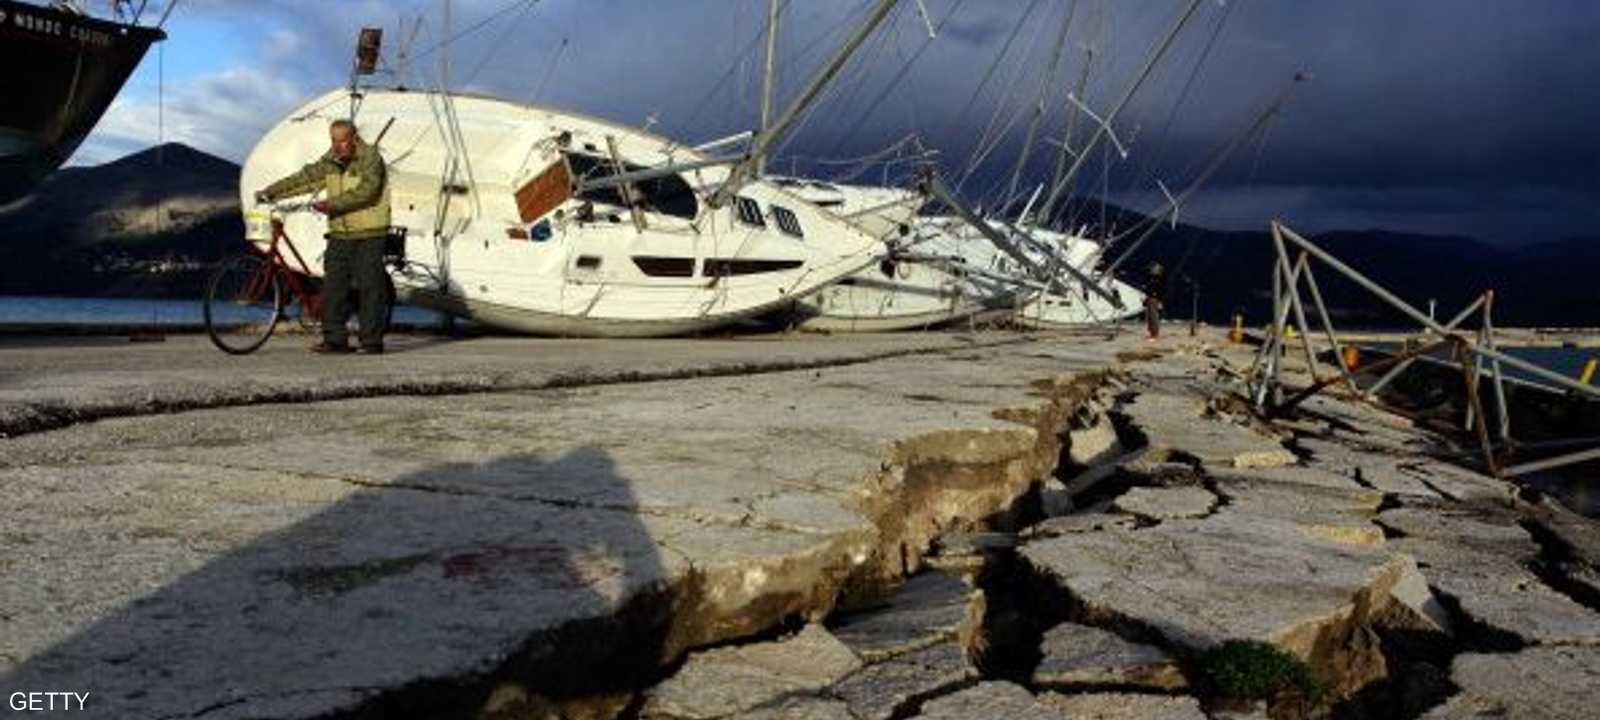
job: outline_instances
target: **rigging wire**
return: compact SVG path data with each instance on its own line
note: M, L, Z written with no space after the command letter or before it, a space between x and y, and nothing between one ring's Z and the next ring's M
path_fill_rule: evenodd
M752 37L735 57L737 58L695 105L695 111L680 125L680 130L687 131L696 128L696 123L704 112L715 106L714 99L734 77L740 66L738 58L742 58L753 52L755 47L764 40L764 29ZM808 55L824 40L848 24L854 17L848 13L832 25L822 31L803 46L797 56L802 58ZM783 0L778 12L783 13L791 3L791 0Z
M880 32L871 40L872 46L868 51L867 61L850 63L853 74L848 80L839 80L826 89L818 99L799 119L782 145L787 145L805 129L824 107L831 108L842 102L843 106L838 112L843 114L857 95L867 84L877 57L884 53L889 44L885 33ZM895 8L892 15L884 21L894 28L898 22L903 5ZM848 96L848 101L839 99ZM864 7L870 3L862 3Z
M471 85L473 81L485 68L505 44L507 38L528 16L528 12L541 0L518 0L522 3L520 12L516 18L506 24L479 62L460 84L463 87Z
M1164 154L1170 140L1171 130L1179 113L1193 88L1199 75L1221 35L1236 3L1226 4L1189 74L1177 99L1169 113L1167 120L1152 152L1143 157L1140 169L1129 178L1127 189L1131 190L1138 179L1152 176L1159 157ZM1116 221L1120 222L1132 210L1118 205ZM1198 159L1192 161L1183 174L1193 170Z
M564 36L556 52L555 58L551 60L542 79L534 92L528 96L528 101L531 105L536 102L538 98L542 97L556 69L563 58L569 44L569 38Z
M503 7L470 26L445 38L414 55L412 59L419 59L438 51L468 36L473 34L515 10L529 0L512 0Z
M975 105L1012 46L1018 36L1032 14L1037 8L1042 0L1031 0L1029 4L1011 30L1000 52L986 71L984 76L961 111L956 114L945 128L944 136L948 137L954 130L958 128L967 115Z
M1061 29L1053 49L1049 69L1041 80L1037 97L1027 134L1009 183L1008 195L1015 196L1024 171L1028 164L1030 154L1045 113L1046 101L1058 70L1065 46L1079 3L1075 0L1065 14ZM1006 203L1010 204L1012 198L1008 198Z
M829 153L831 155L841 152L843 144L861 128L906 76L922 55L933 44L934 38L929 36L901 67L879 94L841 137ZM937 35L960 9L967 0L956 0L951 9L939 23L935 29ZM915 98L915 91L910 95Z
M1026 71L1027 62L1043 31L1044 25L1040 24L1035 29L1025 50L1020 54L1019 59L1004 85L1007 89L996 102L989 121L973 148L967 165L953 190L959 192L991 153L1002 144L1027 108L1023 105L1014 106L1013 98L1022 92L1021 83L1016 80ZM1009 48L1005 48L992 67L996 71ZM969 106L979 97L975 94L968 102ZM1007 112L1011 113L1010 118L1002 122ZM994 77L988 74L984 82Z

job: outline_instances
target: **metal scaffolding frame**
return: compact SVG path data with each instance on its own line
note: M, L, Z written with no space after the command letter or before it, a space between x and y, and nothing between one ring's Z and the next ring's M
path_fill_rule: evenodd
M1250 398L1258 410L1268 415L1282 413L1319 391L1342 381L1353 396L1376 403L1378 392L1418 359L1441 349L1450 348L1452 363L1460 367L1466 387L1467 403L1465 430L1476 435L1490 472L1497 477L1511 477L1600 458L1600 446L1526 463L1504 467L1501 452L1515 448L1507 409L1502 365L1510 366L1542 380L1593 399L1600 399L1600 390L1501 351L1495 343L1492 319L1494 291L1486 291L1446 324L1442 325L1275 219L1270 225L1276 255L1273 270L1273 311L1268 335L1257 354L1248 377ZM1416 322L1438 340L1419 348L1410 349L1367 369L1393 365L1372 387L1363 392L1341 359L1345 353L1313 274L1312 261L1318 261ZM1285 401L1281 376L1287 330L1297 331L1312 380L1312 385ZM1311 331L1300 292L1302 279L1310 292L1321 328L1333 350L1339 374L1325 379L1319 376L1320 363L1310 341ZM1485 374L1486 363L1498 411L1495 432L1499 443L1492 442L1479 386ZM1463 321L1480 311L1482 321L1474 339L1456 330Z

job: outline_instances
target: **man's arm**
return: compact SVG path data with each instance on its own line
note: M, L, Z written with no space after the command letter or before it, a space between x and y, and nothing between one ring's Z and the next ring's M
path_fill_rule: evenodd
M264 188L259 194L269 201L314 192L319 189L324 179L328 174L340 171L326 155L304 166L301 170L277 181Z

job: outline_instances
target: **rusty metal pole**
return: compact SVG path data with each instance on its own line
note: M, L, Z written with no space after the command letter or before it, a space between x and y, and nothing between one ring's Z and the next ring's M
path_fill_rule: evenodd
M1481 400L1478 390L1478 375L1468 363L1468 355L1478 355L1466 345L1465 341L1458 338L1453 343L1453 356L1459 362L1466 384L1469 414L1475 413L1473 425L1491 475L1495 477L1501 477L1501 468L1495 456L1482 409Z
M1347 367L1343 359L1343 347L1339 342L1328 311L1311 268L1308 263L1305 272L1306 280L1333 353L1338 360L1336 364L1345 380L1350 391L1354 395L1359 396L1360 392L1357 385L1351 368Z

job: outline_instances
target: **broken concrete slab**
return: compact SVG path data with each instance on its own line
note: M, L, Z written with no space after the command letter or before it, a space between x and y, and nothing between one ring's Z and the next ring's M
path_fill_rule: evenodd
M1203 487L1191 486L1173 487L1135 487L1115 499L1113 506L1117 511L1155 520L1204 517L1213 511L1219 502L1218 497Z
M1152 694L1124 693L1092 693L1067 695L1055 693L1047 693L1040 696L1042 702L1062 713L1063 717L1072 720L1208 720L1199 700L1193 697Z
M1486 519L1469 513L1395 509L1379 514L1378 521L1407 535L1390 541L1390 547L1418 558L1430 583L1451 598L1470 620L1514 635L1526 642L1544 644L1600 644L1600 614L1546 585L1529 569L1536 559L1540 548L1521 526L1501 520Z
M775 641L719 648L692 654L678 672L649 691L643 712L644 718L669 718L673 720L708 720L767 706L791 696L812 693L831 685L862 666L862 661L841 642L821 626L812 624L793 636Z
M1340 490L1358 490L1366 487L1349 476L1333 472L1323 468L1304 465L1288 465L1274 468L1213 468L1208 471L1211 477L1221 480L1236 480L1257 482L1278 483L1299 486L1307 486Z
M1124 452L1111 419L1103 414L1098 416L1093 424L1086 428L1069 431L1068 458L1073 465L1078 467L1091 466L1113 459Z
M422 700L470 704L506 683L520 683L531 696L577 692L609 693L697 648L766 632L788 618L823 618L855 577L895 577L919 561L932 535L1007 510L1049 472L1060 453L1056 422L1071 410L1060 389L1073 387L1068 361L983 350L965 350L979 361L923 356L811 371L533 392L275 405L101 421L3 441L0 480L9 500L1 510L0 657L8 682L96 687L102 717L182 716L210 708L209 717L318 717ZM937 414L907 396L932 385L950 400ZM1049 393L1029 380L1051 377Z
M1231 639L1256 639L1275 643L1324 673L1339 693L1351 692L1388 673L1380 649L1364 642L1363 628L1375 623L1398 623L1423 632L1447 632L1449 619L1412 561L1371 547L1332 542L1305 534L1291 523L1242 513L1228 507L1203 520L1177 520L1140 530L1108 529L1100 532L1071 534L1027 544L1020 555L1082 601L1089 616L1144 627L1178 646L1201 651Z
M1309 536L1341 543L1378 546L1384 543L1383 530L1371 520L1385 498L1381 493L1356 486L1348 488L1328 487L1315 484L1297 484L1243 480L1232 474L1220 476L1216 481L1217 491L1227 499L1230 509L1248 515L1270 518L1292 523ZM1296 470L1300 468L1281 468L1274 471Z
M1503 718L1507 720L1586 720L1595 716L1595 689L1600 686L1600 647L1534 647L1507 654L1464 654L1457 656L1452 664L1451 680L1461 691L1422 717L1426 720L1466 720L1480 718Z
M818 697L801 696L797 697L784 697L746 711L736 716L741 720L857 720L849 711L848 705L841 701Z
M1069 534L1093 532L1115 527L1129 529L1136 526L1136 520L1122 514L1085 512L1071 515L1048 518L1026 529L1020 537L1026 542Z
M1278 439L1265 436L1245 427L1202 416L1202 402L1190 397L1147 391L1125 405L1122 411L1146 437L1151 447L1171 449L1196 457L1207 467L1273 467L1293 464L1298 460Z
M968 661L962 648L954 643L944 643L865 667L834 686L830 692L847 703L850 711L859 720L885 720L902 715L910 708L926 699L974 683L979 673Z
M1063 623L1045 631L1040 644L1041 659L1032 675L1033 686L1062 690L1086 687L1146 688L1158 691L1168 691L1185 687L1187 683L1174 658L1164 651L1153 646L1129 642L1106 630L1074 623Z
M1415 477L1430 488L1449 498L1460 502L1497 501L1508 503L1515 490L1514 485L1465 468L1434 460L1404 461L1397 468L1403 474Z
M1065 720L1060 712L1039 701L1025 689L1012 683L1000 681L988 681L955 693L927 701L917 717L923 720L970 720L974 718L1004 718L1008 720Z
M1295 442L1299 448L1312 454L1305 464L1351 479L1380 491L1406 497L1436 499L1442 496L1416 475L1403 472L1398 466L1401 459L1392 456L1367 452L1336 441L1316 438L1300 438Z
M968 605L975 590L960 578L944 573L935 571L922 573L909 579L894 595L886 608L847 614L838 618L832 632L842 643L867 662L875 662L956 638L968 613Z

